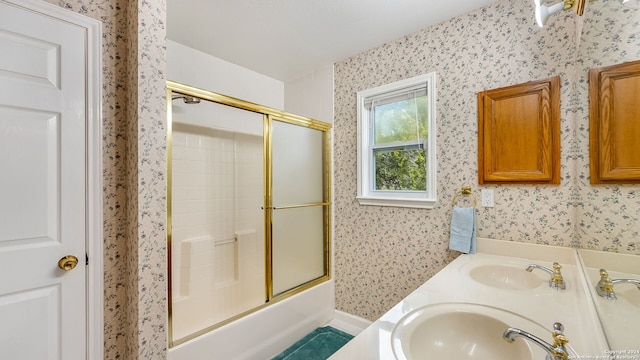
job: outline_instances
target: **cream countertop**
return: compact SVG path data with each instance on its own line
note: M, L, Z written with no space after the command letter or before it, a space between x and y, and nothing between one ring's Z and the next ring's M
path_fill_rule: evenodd
M469 303L486 305L513 312L530 320L549 330L549 334L535 334L548 341L551 339L550 332L553 322L561 322L565 328L565 334L570 341L570 348L579 356L593 356L605 354L608 347L587 288L587 284L578 265L579 261L575 249L478 238L478 253L469 255L463 254L396 305L332 356L330 360L353 359L395 359L391 345L391 334L396 324L408 313L423 306L442 303ZM540 279L539 285L531 289L517 289L498 288L480 283L471 278L470 271L480 266L497 264L511 266L524 269L528 264L534 263L551 269L554 260L563 266L562 273L568 288L562 291L555 290L548 287L549 274L536 269L532 272Z

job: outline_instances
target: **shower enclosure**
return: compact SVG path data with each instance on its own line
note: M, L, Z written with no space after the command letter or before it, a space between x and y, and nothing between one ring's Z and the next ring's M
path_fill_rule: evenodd
M330 152L329 124L173 82L167 82L168 118L168 235L170 290L169 317L170 346L177 345L329 279L330 269L330 192Z

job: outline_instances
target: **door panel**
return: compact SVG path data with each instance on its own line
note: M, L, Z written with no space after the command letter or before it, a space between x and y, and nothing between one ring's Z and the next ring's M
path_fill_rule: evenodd
M325 230L324 204L325 200L324 178L324 133L320 130L277 121L272 123L272 178L273 204L274 208L272 218L272 278L273 294L277 295L326 275Z
M58 286L47 287L0 296L0 318L14 326L0 326L0 337L3 343L2 350L4 358L11 359L59 359L59 353L58 332L57 325L60 319L60 290Z
M560 184L560 78L557 77L478 92L478 184L508 184L513 183Z
M323 131L278 121L274 121L272 134L273 162L273 204L277 207L283 206L322 203L324 194L323 189L324 174L323 139Z
M310 207L275 210L272 217L273 259L273 294L277 295L325 275L324 211L323 206Z
M5 51L0 59L0 68L5 74L3 75L21 79L27 79L44 84L49 84L57 88L59 87L59 65L59 48L54 44L32 38L5 30L0 30L0 47Z
M589 73L590 141L590 183L595 184L640 184L640 144L637 140L640 136L640 110L638 106L638 94L640 90L640 61L632 61L605 67L590 69Z
M3 266L0 279L0 348L9 352L8 358L23 359L86 359L86 281L85 277L86 197L86 30L78 26L0 2L0 129L0 200L0 262ZM58 260L66 255L75 255L80 261L72 271L59 269Z
M56 149L59 145L58 141L59 119L56 114L30 111L23 109L12 109L5 106L0 106L0 152L3 156L2 164L4 173L12 175L0 177L0 189L13 189L6 193L7 197L0 203L0 211L3 215L0 241L40 242L45 241L58 241L58 225L55 217L56 211L58 180L55 169L59 167L59 157Z

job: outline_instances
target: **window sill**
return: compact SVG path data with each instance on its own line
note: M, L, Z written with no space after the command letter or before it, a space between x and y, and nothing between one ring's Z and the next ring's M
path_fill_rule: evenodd
M437 203L437 199L425 199L403 198L393 198L371 197L356 197L360 205L369 205L382 206L399 207L414 208L433 209Z

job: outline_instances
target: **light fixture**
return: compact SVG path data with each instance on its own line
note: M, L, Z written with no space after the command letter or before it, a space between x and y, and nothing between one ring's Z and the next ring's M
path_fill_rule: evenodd
M543 27L546 23L547 19L552 15L562 10L568 10L575 7L576 14L580 16L584 13L585 0L564 0L554 4L550 6L543 5L541 0L534 0L535 6L535 16L538 26Z

